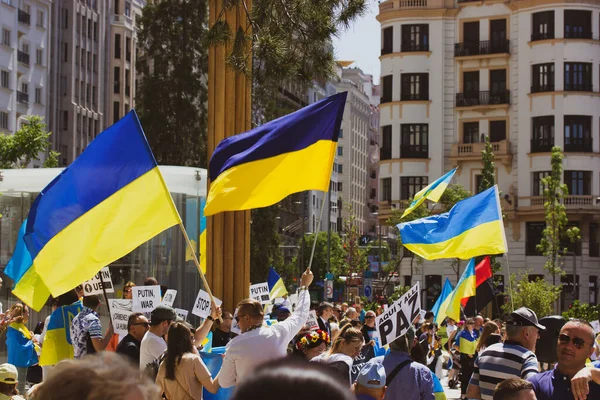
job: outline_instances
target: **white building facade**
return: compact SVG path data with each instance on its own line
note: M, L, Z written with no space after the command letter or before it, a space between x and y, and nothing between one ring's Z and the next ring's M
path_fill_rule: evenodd
M598 298L598 278L600 274L600 205L597 199L600 195L600 1L573 2L549 1L469 1L435 0L412 1L390 0L381 3L378 18L382 31L381 79L382 85L379 207L381 219L386 219L392 208L403 209L414 194L455 166L460 167L453 181L473 193L477 192L482 166L481 160L482 140L489 136L496 156L496 180L503 195L502 203L509 251L507 256L512 272L526 271L533 278L539 276L552 281L543 268L545 259L536 250L544 224L543 190L539 181L550 171L550 149L555 145L564 149L564 182L570 190L566 200L569 222L581 228L582 244L569 249L575 254L563 258L565 271L562 306L566 307L576 298L596 305ZM425 262L420 276L410 276L410 261L407 257L402 266L403 285L420 280L427 287L426 306L432 305L446 276L456 284L456 273L447 261ZM502 278L508 283L507 263L504 258ZM579 281L578 295L573 288L574 275Z

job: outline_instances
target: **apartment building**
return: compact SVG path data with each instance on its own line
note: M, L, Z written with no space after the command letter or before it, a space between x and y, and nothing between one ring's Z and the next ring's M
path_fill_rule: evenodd
M565 202L570 223L582 229L581 245L569 246L569 255L563 258L565 271L562 307L567 307L575 297L595 305L598 300L598 277L600 273L600 136L600 1L543 1L389 0L380 3L378 18L382 34L381 73L382 77L379 218L385 220L393 208L403 209L416 192L455 166L460 167L453 181L476 194L481 177L483 140L489 136L496 156L496 179L501 191L511 272L528 271L531 279L541 277L551 281L543 269L545 259L535 250L545 225L541 180L550 170L550 148L555 145L564 149L564 181L570 192ZM456 283L456 273L447 261L425 262L420 276L410 276L410 257L406 257L401 272L404 285L420 280L427 288L426 307L433 304L446 277ZM498 278L507 282L507 259L502 259L503 271Z
M13 133L20 128L24 116L31 114L39 115L47 119L49 103L49 85L50 35L51 27L50 14L51 0L0 0L0 27L1 31L0 44L0 132ZM43 159L32 162L32 166L37 167L41 166Z

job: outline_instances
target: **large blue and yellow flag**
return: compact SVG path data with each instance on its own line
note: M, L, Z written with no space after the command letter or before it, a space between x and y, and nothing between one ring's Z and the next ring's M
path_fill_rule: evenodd
M451 295L447 306L445 310L439 310L444 311L446 315L456 321L460 321L460 314L462 299L476 295L476 283L475 260L473 257L469 262Z
M274 269L273 267L270 267L269 272L267 284L268 283L270 294L271 300L288 294L288 292L283 281Z
M434 313L435 321L439 326L445 317L445 311L447 307L450 300L453 289L452 285L447 277L441 292L433 307L431 311Z
M415 195L412 202L409 206L404 212L401 218L403 218L410 213L420 205L427 199L437 203L441 197L448 186L458 168L453 169L427 186L417 193Z
M428 260L434 260L444 258L453 258L468 259L483 255L503 254L507 252L507 247L497 185L485 191L457 203L449 212L416 220L398 225L403 245L414 253Z
M347 92L331 96L288 115L267 123L247 132L224 139L215 149L209 164L210 189L204 214L208 216L226 211L244 210L272 205L290 194L306 190L328 191Z
M54 365L65 359L71 359L75 357L70 335L70 328L72 320L83 308L81 300L70 305L64 306L58 308L52 312L48 325L46 335L43 342L43 350L39 362L41 366L49 366Z
M52 295L56 297L94 276L100 269L130 252L165 229L181 222L180 218L147 142L136 114L133 109L123 118L99 135L74 162L42 190L30 209L23 239L34 262L26 271L20 271L13 293L37 311L47 298L48 292L38 292L32 289L41 281Z

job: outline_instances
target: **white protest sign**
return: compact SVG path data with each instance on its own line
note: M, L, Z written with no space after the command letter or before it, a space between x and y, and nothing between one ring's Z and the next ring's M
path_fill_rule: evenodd
M105 267L91 279L83 283L84 295L94 295L103 294L102 281L103 281L106 293L114 293L114 289L111 278L109 268ZM101 282L100 275L102 273L102 280Z
M114 331L119 337L119 343L122 339L122 338L128 334L127 326L129 317L132 313L133 307L133 300L129 299L109 299L109 305Z
M173 289L168 289L165 293L162 300L162 304L167 305L172 307L176 296L177 295L177 291Z
M595 333L600 333L600 321L598 320L594 321L591 321L590 323Z
M236 308L236 309L234 312L232 323L230 330L232 332L239 335L242 334L241 330L237 321L236 320L239 308Z
M250 286L250 298L258 301L262 304L270 304L270 297L268 283L264 281L264 283L255 284Z
M188 310L181 309L177 308L175 308L175 310L178 316L179 317L183 319L185 321L187 320L188 312L189 314Z
M201 289L200 289L195 302L192 310L192 314L196 315L203 318L207 318L210 314L211 307L211 301L210 297L208 293ZM215 302L217 306L220 306L223 302L215 297L214 298Z
M293 310L295 310L297 306L298 302L298 294L296 293L294 294L290 294L288 297L288 299L291 305Z
M315 310L311 310L309 313L309 315L306 323L305 326L310 328L311 330L314 329L318 329L319 327L316 312Z
M378 335L380 339L380 345L385 346L399 337L405 334L411 325L412 321L420 314L420 292L419 283L418 283L395 302L389 306L389 308L376 318L376 327Z
M134 286L132 289L133 311L138 312L150 312L156 308L157 306L161 304L161 290L159 285L154 285L152 286Z

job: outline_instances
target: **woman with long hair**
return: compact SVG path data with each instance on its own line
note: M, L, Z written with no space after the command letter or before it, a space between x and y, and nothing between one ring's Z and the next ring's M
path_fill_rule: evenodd
M361 330L353 328L349 323L342 328L334 339L331 347L328 352L323 353L319 356L313 358L311 361L325 364L338 371L343 382L349 386L352 384L351 379L351 370L354 360L361 352L364 342L364 337Z
M8 356L8 363L17 367L19 377L17 389L24 394L27 369L30 367L38 364L38 357L39 347L33 333L26 327L29 317L29 308L21 303L16 303L10 308L9 313L11 320L6 333L6 341Z
M487 342L490 335L495 334L499 334L500 332L498 325L494 322L490 321L485 324L483 330L476 348L477 353L480 354L488 346Z
M213 380L208 369L202 360L197 350L193 344L193 340L194 336L189 327L185 323L175 322L170 327L168 331L167 342L167 351L165 359L161 364L158 371L156 382L160 387L163 393L168 400L201 400L203 387L213 394L217 392L218 388L218 384Z
M299 358L303 358L309 361L325 352L330 343L330 338L327 332L319 329L298 336L296 341L293 354Z

